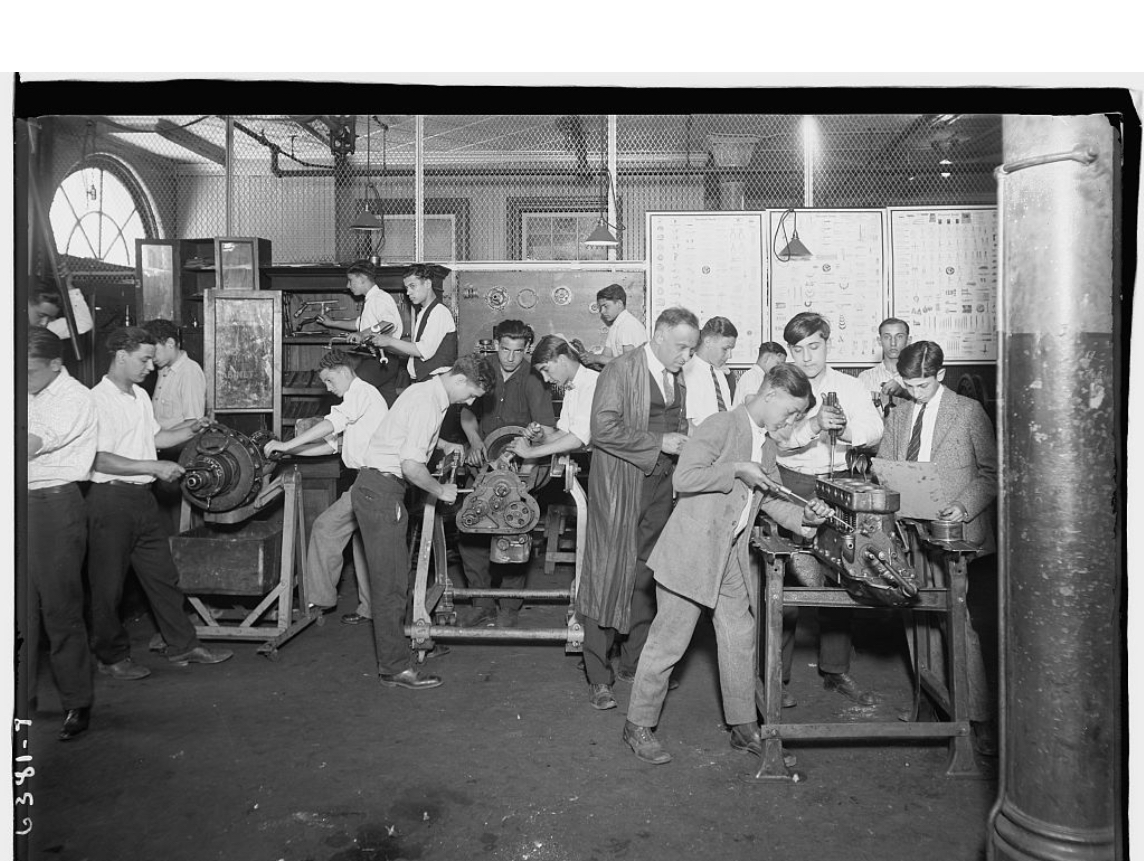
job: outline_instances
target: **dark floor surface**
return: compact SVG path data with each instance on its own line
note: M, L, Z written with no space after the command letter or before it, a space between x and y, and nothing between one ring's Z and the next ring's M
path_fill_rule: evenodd
M98 676L91 730L73 742L58 743L59 702L45 667L31 740L36 766L30 858L66 861L208 861L375 861L402 859L569 861L596 859L814 859L818 861L977 861L984 858L985 821L996 791L995 761L983 760L983 780L945 778L945 743L791 743L804 783L754 783L757 759L731 749L721 715L712 629L704 620L678 673L683 685L670 694L657 735L676 759L665 767L641 764L620 739L630 685L616 684L619 708L601 712L589 707L583 675L561 644L452 643L452 653L428 664L446 680L441 688L418 692L382 688L377 683L370 628L340 624L340 614L355 608L353 577L344 578L340 610L283 646L276 663L256 653L257 643L232 643L236 657L218 666L174 667L146 648L153 629L145 616L131 623L135 660L154 670L148 679L128 683ZM802 620L791 689L800 705L783 713L789 721L888 719L908 709L912 697L900 624L889 615L867 610L855 622L854 674L880 695L879 705L864 709L822 689L816 670L813 618ZM559 605L526 605L521 624L542 627L563 624ZM532 575L530 588L566 587L570 568Z

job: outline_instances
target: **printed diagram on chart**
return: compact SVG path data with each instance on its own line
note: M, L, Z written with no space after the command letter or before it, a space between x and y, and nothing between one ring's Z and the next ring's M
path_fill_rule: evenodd
M800 240L812 251L812 258L778 261L772 248L771 282L772 338L781 342L784 325L798 312L813 311L823 315L831 323L831 360L841 362L869 362L877 359L877 328L882 319L885 267L882 237L882 215L876 212L824 212L800 211L797 215L797 228ZM790 236L774 238L781 212L771 213L771 240L778 250L785 245ZM791 230L789 217L785 226Z
M893 211L891 217L894 286L894 314L910 324L913 340L933 340L941 345L948 360L992 360L997 358L996 320L997 288L996 211L992 209L972 210Z
M729 361L735 364L753 364L762 338L762 249L760 233L761 219L760 215L712 216L685 214L652 217L650 260L655 284L652 319L667 307L681 305L694 312L702 323L716 314L730 319L739 333L736 348Z

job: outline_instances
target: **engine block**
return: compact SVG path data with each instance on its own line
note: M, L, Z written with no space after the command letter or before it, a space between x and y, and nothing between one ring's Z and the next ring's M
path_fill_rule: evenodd
M845 533L828 522L819 529L812 550L831 576L855 598L880 605L904 606L917 601L918 584L912 567L906 558L904 541L898 530L895 513L900 508L900 497L897 492L861 479L840 477L817 480L816 496L836 509L842 519L853 529Z

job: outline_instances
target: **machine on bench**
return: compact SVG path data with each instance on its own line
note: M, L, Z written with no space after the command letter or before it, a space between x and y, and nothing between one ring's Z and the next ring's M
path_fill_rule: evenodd
M275 660L278 647L321 617L310 610L305 599L302 573L305 562L305 525L300 471L296 465L282 466L261 453L271 436L262 432L250 437L216 422L195 435L183 448L178 461L185 471L182 481L183 503L179 534L169 539L181 586L201 620L195 627L199 637L211 639L265 640L257 651ZM208 607L203 595L236 597L230 608ZM281 498L284 502L280 517L270 507ZM259 599L253 608L238 606L242 600Z
M837 515L821 526L810 545L797 545L780 533L777 525L763 514L751 544L762 557L764 572L764 630L757 660L763 672L757 682L756 699L763 718L764 755L756 779L802 779L783 763L782 739L907 738L947 738L951 744L946 776L976 777L979 773L970 740L966 643L966 568L969 555L978 548L960 539L959 524L899 520L900 495L861 476L836 477L816 482L816 496L836 509ZM857 607L861 605L902 608L914 667L914 698L910 721L854 721L812 724L781 724L782 671L781 660L783 606ZM787 561L808 554L817 559L834 585L807 582L795 587L784 586ZM944 722L918 722L928 704L945 717ZM775 491L793 501L805 501L780 486Z
M577 511L576 565L570 589L547 590L455 588L448 576L443 524L434 499L426 500L418 548L414 593L413 624L405 628L420 661L434 645L434 639L470 639L563 641L568 653L582 651L583 629L573 610L586 532L586 496L576 476L578 468L568 455L555 456L551 463L522 461L508 450L511 443L527 433L525 428L507 425L486 437L486 460L472 487L460 491L468 494L455 518L458 531L491 535L490 556L491 562L527 562L531 555L531 532L540 520L540 507L531 494L553 478L564 477L566 491L573 497ZM482 598L486 597L532 600L567 600L566 626L559 628L456 628L455 598ZM459 462L455 455L444 460L439 477L444 483L452 482ZM433 584L429 584L430 561L434 567Z

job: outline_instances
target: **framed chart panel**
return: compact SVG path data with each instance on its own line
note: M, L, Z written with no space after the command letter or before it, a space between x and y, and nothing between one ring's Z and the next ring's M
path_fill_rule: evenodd
M764 292L766 261L763 240L765 212L718 211L714 212L647 212L647 238L649 326L665 308L678 305L688 308L698 316L701 325L712 316L724 316L732 321L739 333L735 350L728 363L735 365L752 365L756 360L758 347L765 338Z
M948 362L991 362L997 360L997 212L995 207L959 207L913 208L891 208L890 213L890 244L892 264L892 314L910 324L912 340L931 340L940 344Z
M783 343L782 332L787 322L797 313L815 310L831 323L830 363L835 364L869 364L879 359L877 326L887 316L889 283L884 209L813 210L769 211L769 278L770 339ZM785 259L780 255L796 230L802 244L812 253L810 257Z
M207 378L207 408L215 414L269 413L271 427L276 436L281 434L282 362L282 310L281 293L274 291L243 291L210 289L206 291L205 306L204 370Z

